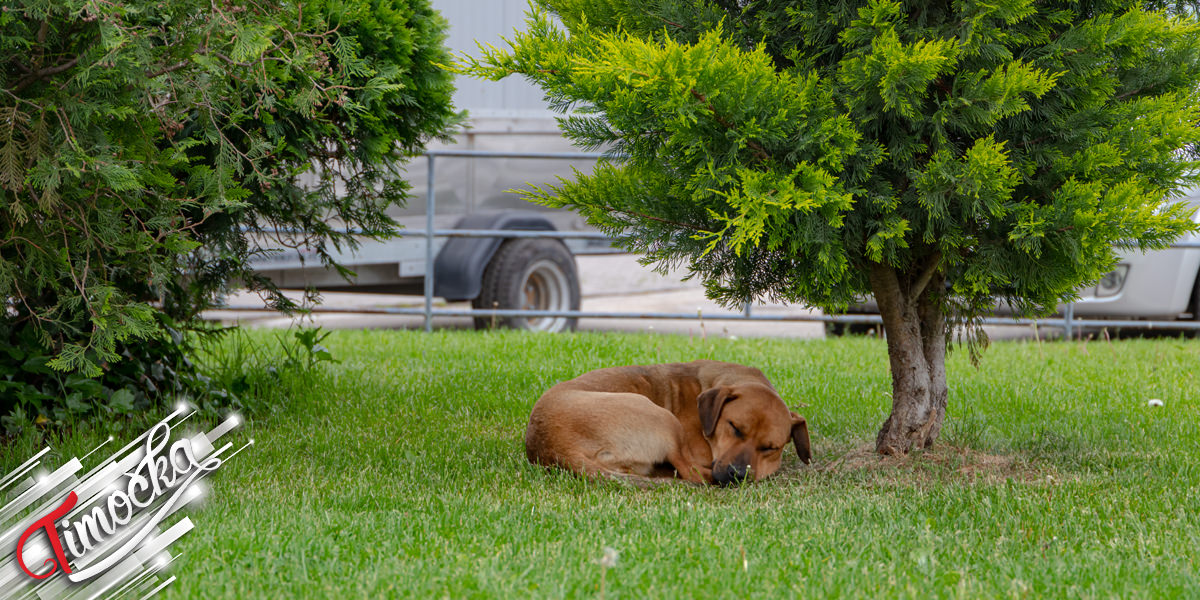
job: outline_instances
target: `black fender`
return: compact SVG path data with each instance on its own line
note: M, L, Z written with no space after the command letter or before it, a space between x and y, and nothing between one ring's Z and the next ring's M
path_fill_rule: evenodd
M441 297L449 301L462 301L475 299L481 293L483 273L497 250L506 239L501 237L477 238L449 238L436 257L434 265L434 296ZM455 223L453 229L529 230L536 231L555 231L553 224L542 215L532 211L506 211L504 212L478 213L465 216Z

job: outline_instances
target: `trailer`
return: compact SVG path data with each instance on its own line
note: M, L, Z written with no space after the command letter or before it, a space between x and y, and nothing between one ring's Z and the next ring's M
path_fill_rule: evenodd
M561 133L538 88L514 77L497 83L461 77L456 80L455 106L468 112L468 124L447 143L431 143L427 157L410 162L404 173L412 188L409 204L389 212L406 232L434 230L482 230L594 232L580 215L566 210L551 209L524 201L514 190L554 183L558 177L572 177L574 171L591 172L596 156L577 152ZM528 309L552 311L579 310L581 289L574 255L613 251L611 240L597 234L584 239L540 239L505 237L436 237L431 240L409 234L387 241L364 240L355 252L333 253L335 261L356 273L350 280L322 266L312 251L283 248L263 255L252 263L257 272L270 278L281 289L310 289L345 292L422 294L432 269L432 295L452 302L469 300L475 308ZM447 45L456 54L477 52L477 42L496 44L523 24L527 4L522 0L433 0L433 5L449 22ZM476 319L477 328L494 325L556 332L574 328L575 319L560 317L525 318L509 317L498 319ZM431 219L427 209L430 184L435 208Z

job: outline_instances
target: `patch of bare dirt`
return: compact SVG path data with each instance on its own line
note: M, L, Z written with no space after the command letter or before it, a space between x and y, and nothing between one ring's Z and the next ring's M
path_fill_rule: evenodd
M929 450L913 452L904 456L884 456L877 454L873 443L863 443L813 462L813 474L833 475L842 478L858 479L866 483L902 485L929 481L995 484L1011 480L1016 482L1052 484L1061 480L1052 466L1031 461L1021 455L998 455L970 448L937 444Z

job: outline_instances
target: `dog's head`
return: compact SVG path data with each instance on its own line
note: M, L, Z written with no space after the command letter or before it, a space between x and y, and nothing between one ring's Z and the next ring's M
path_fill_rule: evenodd
M811 463L811 452L807 424L803 417L789 410L777 393L767 385L756 383L746 383L712 388L701 393L697 399L701 424L713 454L712 472L714 483L726 485L747 479L760 480L776 472L780 465L784 447L790 439L803 462Z

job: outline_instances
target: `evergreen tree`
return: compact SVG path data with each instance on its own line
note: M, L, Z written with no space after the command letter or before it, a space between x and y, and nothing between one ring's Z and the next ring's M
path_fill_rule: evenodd
M941 429L947 402L945 353L952 328L964 324L973 335L972 353L984 345L977 319L1002 298L1023 314L1044 314L1114 267L1114 244L1141 249L1160 249L1194 226L1178 192L1198 179L1191 149L1199 139L1196 83L1200 80L1200 30L1188 6L1154 6L1127 1L956 0L952 2L725 0L539 0L524 32L516 33L507 49L481 48L481 57L464 59L463 70L490 79L520 74L539 84L559 111L564 133L584 148L609 148L618 158L601 163L594 172L531 195L544 203L577 209L605 231L632 233L628 246L662 267L683 264L703 279L710 296L732 306L752 297L838 308L873 293L884 320L893 384L892 410L876 438L877 451L891 455L931 445Z
M397 167L457 119L450 105L453 76L437 65L449 59L443 44L445 23L426 0L321 0L302 2L223 0L13 0L0 10L0 351L0 392L32 378L53 379L56 371L97 376L127 355L125 345L164 336L162 324L194 318L236 283L264 293L281 309L293 306L269 281L256 275L248 262L267 245L288 242L313 248L328 265L334 247L355 245L354 238L336 229L339 224L377 238L395 232L387 208L405 201L406 185ZM274 228L303 232L306 238L266 239ZM0 416L9 411L11 395L0 393Z

